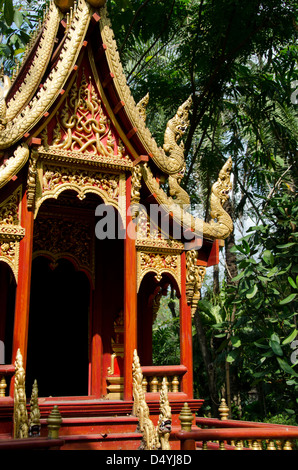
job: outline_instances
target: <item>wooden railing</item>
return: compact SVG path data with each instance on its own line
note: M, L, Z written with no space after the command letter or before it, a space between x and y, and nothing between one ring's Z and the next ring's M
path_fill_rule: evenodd
M290 426L231 420L227 420L225 415L222 420L211 418L194 418L186 402L180 414L181 430L175 433L176 438L181 441L181 450L195 450L199 448L206 450L292 450L294 441L298 439L298 427L294 426ZM209 429L201 429L194 426L195 423L205 427L208 425Z
M14 375L15 371L15 366L13 365L0 365L0 399L4 397L5 397L6 393L7 383L7 377L11 377Z
M172 366L142 366L141 368L143 376L143 390L146 392L155 393L159 392L164 378L166 378L167 385L169 393L170 392L176 393L180 392L180 385L181 377L187 372L187 368L182 365L176 365Z

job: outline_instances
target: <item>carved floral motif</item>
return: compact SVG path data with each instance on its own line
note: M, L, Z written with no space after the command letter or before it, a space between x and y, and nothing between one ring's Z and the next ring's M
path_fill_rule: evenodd
M22 188L20 186L12 195L0 204L0 260L8 264L11 268L17 281L18 271L19 247L19 241L25 234L25 230L20 225L20 205Z
M176 280L179 286L181 285L180 277L181 271L180 254L162 253L139 251L137 255L138 257L138 288L143 278L147 273L151 272L155 273L155 279L159 282L161 281L163 273L167 273L172 275Z
M80 268L87 269L92 275L94 262L92 252L92 241L93 233L91 224L86 221L78 220L75 221L70 219L64 218L48 217L40 217L36 219L34 227L34 246L33 244L34 255L42 254L46 253L55 260L66 255L72 257L76 262Z
M101 101L90 78L88 83L84 70L79 84L74 83L68 95L60 112L56 114L57 124L53 131L53 141L50 148L57 148L73 152L81 152L101 155L107 157L114 157L121 159L126 157L124 147L120 139L118 142L112 129L110 121L102 108Z

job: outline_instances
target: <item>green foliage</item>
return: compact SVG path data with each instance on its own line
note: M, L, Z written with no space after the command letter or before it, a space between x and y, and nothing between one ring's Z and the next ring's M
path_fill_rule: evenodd
M232 332L229 346L224 345L227 353L226 360L239 370L244 371L251 387L260 385L266 389L266 396L274 392L275 398L280 394L280 400L270 404L273 412L282 411L284 407L297 411L298 374L297 361L293 361L293 344L298 335L297 325L298 273L298 241L296 229L298 220L298 205L295 193L290 190L287 182L283 180L279 188L271 198L264 200L262 219L266 222L250 228L246 237L238 241L234 248L238 258L239 275L234 279L235 284L228 287L226 294L225 308L234 309L236 313L232 323L214 327L219 333L226 329ZM277 176L284 173L285 167L280 167ZM240 380L245 378L240 373ZM281 410L277 409L282 402Z
M152 346L153 352L153 365L175 365L180 364L180 330L179 317L173 317L173 310L169 309L169 304L174 303L174 307L177 311L177 299L171 297L169 293L166 297L162 297L160 307L155 321L153 325L153 342Z
M0 64L3 67L6 74L11 75L11 72L14 66L21 58L30 39L30 33L42 17L42 11L47 2L46 1L34 2L31 0L22 1L14 0L0 0L0 29L1 33L0 56Z

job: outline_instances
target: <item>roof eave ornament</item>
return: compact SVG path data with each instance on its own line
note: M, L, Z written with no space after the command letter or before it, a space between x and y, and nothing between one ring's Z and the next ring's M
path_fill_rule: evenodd
M64 13L69 11L70 9L74 7L75 0L54 0L55 3L58 8ZM104 6L106 2L106 0L86 0L92 7L96 9L100 8Z

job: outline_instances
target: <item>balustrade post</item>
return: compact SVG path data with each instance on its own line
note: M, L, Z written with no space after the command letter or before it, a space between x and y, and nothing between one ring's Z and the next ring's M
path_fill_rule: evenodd
M5 377L4 375L1 379L0 384L0 398L6 397L5 396L5 391L7 386L5 378Z
M220 419L223 420L227 420L229 415L229 409L224 398L222 398L221 401L220 407L218 409L220 415Z
M61 414L60 413L57 405L56 404L48 417L47 421L48 429L48 438L51 439L55 439L59 438L59 432L62 422Z
M181 430L184 431L191 431L193 420L193 415L189 407L188 403L185 403L180 413L179 418L181 425ZM181 450L195 450L196 448L195 440L193 439L187 439L181 441Z

